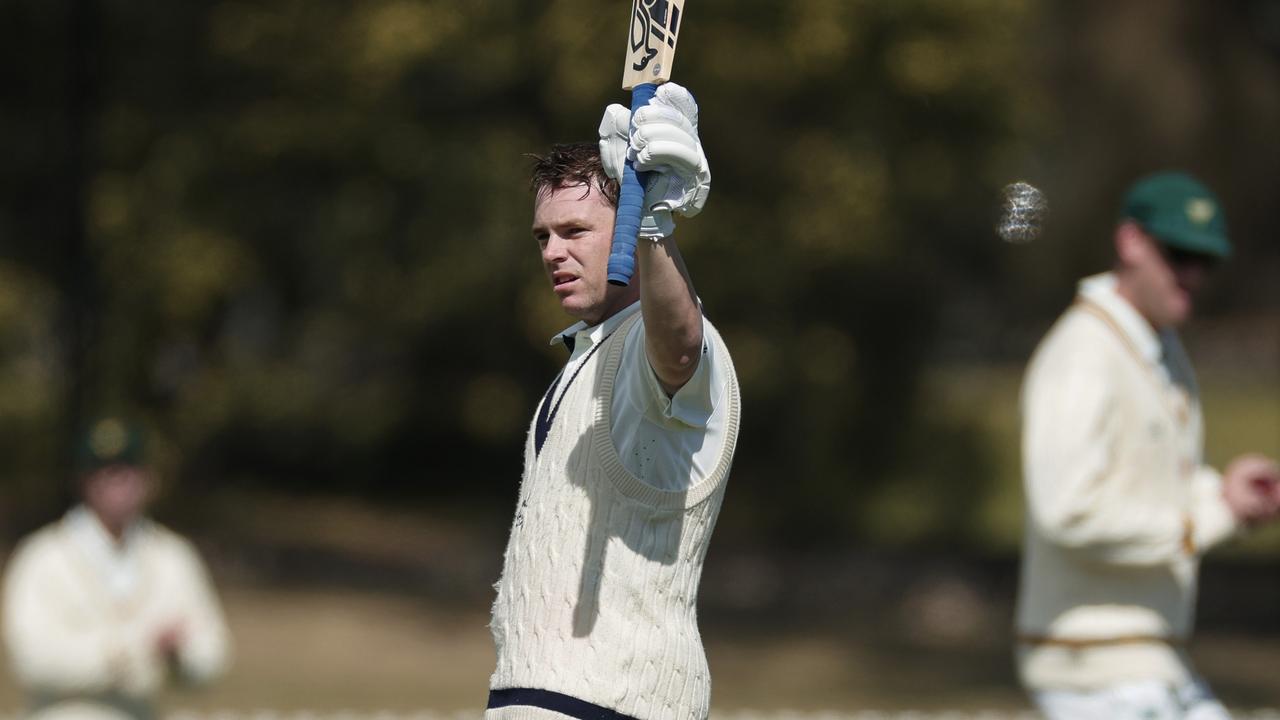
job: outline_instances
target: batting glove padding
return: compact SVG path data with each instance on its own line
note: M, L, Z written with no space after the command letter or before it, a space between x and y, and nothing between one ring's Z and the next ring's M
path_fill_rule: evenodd
M606 173L615 180L621 177L625 160L630 158L639 171L649 172L644 204L647 211L642 220L639 236L643 238L662 238L674 233L673 212L689 218L698 214L705 204L710 188L710 169L697 133L698 107L692 95L683 87L673 82L659 86L654 98L633 117L627 108L616 104L607 106L599 128L601 158Z

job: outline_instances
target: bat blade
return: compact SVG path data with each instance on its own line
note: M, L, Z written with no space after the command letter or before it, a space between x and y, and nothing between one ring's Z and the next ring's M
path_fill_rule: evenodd
M633 0L625 59L622 86L623 90L632 90L640 84L649 83L657 84L670 80L677 41L683 18L684 0Z
M670 80L677 40L683 21L684 0L632 0L622 83L623 89L632 91L632 113L648 103L660 83ZM645 173L638 173L628 159L621 180L617 216L608 267L608 280L611 284L625 286L629 284L635 268L635 243L644 211L643 204Z

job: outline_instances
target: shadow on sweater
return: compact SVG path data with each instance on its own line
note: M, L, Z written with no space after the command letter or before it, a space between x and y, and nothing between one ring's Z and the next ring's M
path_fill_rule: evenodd
M595 433L587 432L581 435L570 455L568 463L570 480L589 496L591 509L583 535L586 539L582 569L574 615L574 637L584 637L591 634L599 617L602 586L605 581L621 581L616 566L611 577L605 563L612 544L615 552L628 551L643 557L653 577L642 581L631 578L629 583L638 587L651 587L654 593L666 593L670 573L661 568L673 568L680 559L686 512L683 501L689 490L689 478L681 478L686 487L669 492L679 492L681 501L675 509L652 508L621 493L602 470L591 471L591 457L601 451L594 446ZM628 597L622 612L643 611L646 603L642 597ZM676 482L664 484L672 489L678 487ZM696 592L697 582L695 578L690 592ZM677 577L682 570L674 569Z

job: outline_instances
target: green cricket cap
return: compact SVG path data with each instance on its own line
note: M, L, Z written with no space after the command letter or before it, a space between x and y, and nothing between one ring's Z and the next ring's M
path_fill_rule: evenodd
M1163 172L1144 177L1133 184L1125 196L1122 208L1122 218L1135 220L1149 233L1166 246L1221 259L1228 258L1232 252L1222 208L1216 196L1202 183L1188 174L1176 172Z
M144 463L145 449L145 434L142 428L123 417L107 416L95 420L87 426L78 439L76 450L76 467L82 473L87 473L113 465L140 465Z

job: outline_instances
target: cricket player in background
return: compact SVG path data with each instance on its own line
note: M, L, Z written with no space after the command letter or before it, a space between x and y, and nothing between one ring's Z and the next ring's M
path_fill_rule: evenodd
M1115 269L1081 281L1078 298L1037 347L1023 385L1023 465L1028 511L1017 616L1019 673L1037 705L1050 719L1206 719L1230 717L1191 668L1184 646L1192 631L1200 555L1247 527L1275 519L1280 509L1277 464L1256 454L1235 459L1220 475L1202 457L1202 419L1195 378L1174 330L1191 316L1193 301L1213 267L1231 253L1221 208L1211 191L1185 174L1163 173L1141 179L1128 191L1114 235Z
M498 662L492 677L486 720L562 720L569 718L685 720L709 717L710 676L694 614L702 562L721 503L734 451L739 419L739 391L729 353L701 306L673 237L673 214L692 216L704 207L711 175L697 132L697 104L684 88L667 82L633 120L626 107L610 105L601 124L599 144L558 145L534 164L532 231L550 287L565 313L579 321L551 339L569 351L568 361L539 404L526 442L524 473L491 622ZM622 167L626 156L653 175L646 192L635 276L628 287L605 281Z
M25 538L9 561L4 580L3 635L13 672L28 698L28 717L43 720L117 720L154 718L153 697L169 677L185 682L207 682L222 673L228 661L228 635L223 616L201 560L187 541L143 516L155 479L145 463L143 430L115 417L95 422L83 438L77 461L81 502L58 521Z

